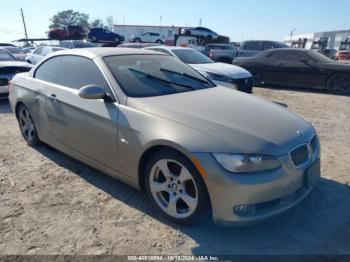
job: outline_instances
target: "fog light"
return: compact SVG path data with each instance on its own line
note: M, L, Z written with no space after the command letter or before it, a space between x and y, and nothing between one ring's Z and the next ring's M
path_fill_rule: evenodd
M255 210L255 205L253 204L249 205L239 205L234 207L233 209L235 214L239 216L249 216L254 214Z

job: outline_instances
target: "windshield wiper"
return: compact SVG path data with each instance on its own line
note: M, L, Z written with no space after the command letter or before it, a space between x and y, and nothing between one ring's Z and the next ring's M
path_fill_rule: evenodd
M132 68L127 68L131 71L139 73L144 75L149 78L156 79L156 80L164 82L168 84L172 84L188 88L194 90L198 90L192 86L184 84L174 82L158 77L151 74L149 74L145 72Z
M208 82L207 81L202 79L188 74L183 72L177 72L169 69L161 68L160 67L160 71L163 71L172 73L184 76L192 79L202 83L208 84Z

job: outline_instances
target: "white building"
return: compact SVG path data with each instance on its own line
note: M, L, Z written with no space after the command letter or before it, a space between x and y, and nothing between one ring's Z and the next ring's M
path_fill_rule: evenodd
M146 32L150 32L159 33L164 36L166 40L171 41L175 40L174 39L174 34L179 34L183 28L188 28L184 26L183 27L179 26L163 26L141 25L125 25L117 24L115 25L114 26L114 32L115 32L124 36L125 37L125 41L128 42L129 38L133 35L139 35Z
M350 37L350 30L341 30L337 31L332 31L322 32L303 34L297 35L293 35L292 40L293 41L299 41L297 40L306 38L307 40L306 44L306 48L311 48L312 42L321 38L321 37L325 37L328 38L328 44L327 48L334 49L338 49L342 41L346 40L345 39ZM291 43L291 39L289 35L284 38L284 42L290 45Z

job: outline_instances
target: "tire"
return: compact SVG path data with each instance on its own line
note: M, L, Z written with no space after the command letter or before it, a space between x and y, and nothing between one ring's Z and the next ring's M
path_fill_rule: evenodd
M253 81L253 85L259 87L261 87L263 85L263 81L261 72L259 70L253 69L247 69L252 75Z
M159 39L154 42L158 44L163 44L162 40L159 40Z
M350 92L350 74L344 73L338 73L331 75L327 81L326 86L328 91L334 94L346 94Z
M28 109L22 103L18 108L17 113L17 117L20 129L23 136L27 143L32 146L39 144L40 142L34 122L32 117Z
M141 43L141 39L139 38L135 38L134 42L137 43Z
M184 156L176 151L166 149L159 151L152 155L146 164L145 171L145 187L148 195L156 208L166 219L179 224L192 224L208 214L209 199L206 186L201 176L191 162Z

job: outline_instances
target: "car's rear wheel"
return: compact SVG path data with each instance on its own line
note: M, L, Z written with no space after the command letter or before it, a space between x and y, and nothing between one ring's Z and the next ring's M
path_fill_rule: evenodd
M17 112L17 116L19 124L20 129L23 136L29 145L33 146L40 143L40 142L36 129L33 119L28 109L22 104L18 108Z
M141 43L141 39L137 38L133 41L136 43Z
M350 74L344 73L339 73L331 76L328 80L326 85L329 92L336 94L344 94L349 92L350 90Z
M164 43L161 41L163 40L156 40L156 42L154 43L160 44Z
M145 172L145 185L147 193L156 207L167 219L180 224L192 224L207 213L207 209L209 202L208 194L204 183L198 172L187 158L175 151L169 150L163 150L154 154L150 159L146 165Z

